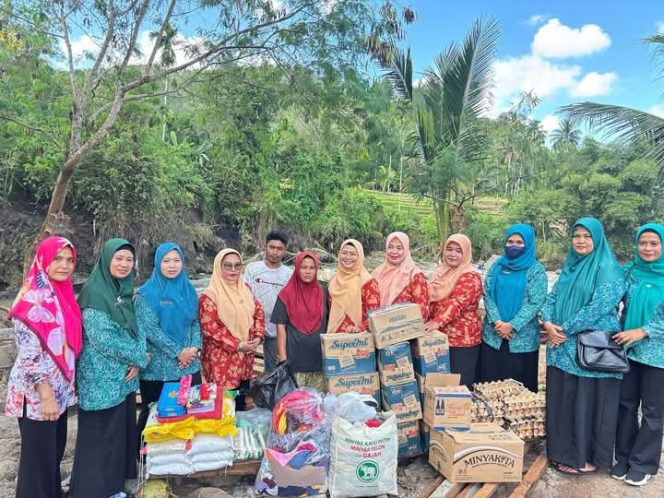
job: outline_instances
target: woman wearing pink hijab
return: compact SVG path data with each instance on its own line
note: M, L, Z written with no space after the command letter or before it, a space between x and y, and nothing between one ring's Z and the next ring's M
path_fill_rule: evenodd
M472 266L472 250L470 238L461 234L453 234L444 243L441 256L441 263L434 271L429 282L429 321L425 325L426 330L440 330L447 334L450 347L450 364L451 372L461 374L461 384L471 388L475 381L481 341L482 321L478 311L478 305L483 293L481 277Z
M65 449L67 434L67 408L77 403L74 389L75 363L82 346L82 327L81 312L76 301L71 279L76 263L76 250L71 242L61 237L48 237L38 246L34 260L9 314L14 327L18 354L8 381L8 393L5 411L7 415L17 417L21 436L21 452L16 491L17 498L52 498L61 496L60 481L60 465Z
M414 264L409 248L409 236L402 232L392 232L386 239L385 261L374 270L372 275L377 281L380 293L381 307L399 303L407 302L419 304L422 316L425 321L428 315L429 297L427 282L423 272Z

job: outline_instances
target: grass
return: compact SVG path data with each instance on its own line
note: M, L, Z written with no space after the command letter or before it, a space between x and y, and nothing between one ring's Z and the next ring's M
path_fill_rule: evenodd
M365 189L364 191L380 202L383 206L409 213L415 213L422 217L432 215L432 203L430 199L426 198L418 198L414 195L409 193L385 192ZM501 198L488 197L476 198L474 205L479 209L479 211L494 215L501 215L501 208L507 201Z

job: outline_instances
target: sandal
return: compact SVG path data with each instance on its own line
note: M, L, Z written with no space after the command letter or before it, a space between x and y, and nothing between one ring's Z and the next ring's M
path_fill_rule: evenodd
M572 476L577 476L583 473L577 469L558 462L551 461L551 466L557 471L565 475Z
M596 473L598 471L598 467L593 468L595 469L588 470L584 470L581 468L577 469L579 474L585 475L590 474Z

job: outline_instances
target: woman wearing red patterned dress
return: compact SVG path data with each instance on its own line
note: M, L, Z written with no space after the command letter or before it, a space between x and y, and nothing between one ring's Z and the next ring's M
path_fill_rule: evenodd
M362 245L355 239L347 239L340 246L338 270L329 283L328 287L330 298L330 312L327 333L354 333L368 331L367 312L380 306L380 296L378 284L364 266L364 253Z
M244 395L248 390L253 371L255 351L264 338L265 324L263 309L242 278L242 260L240 254L232 249L226 249L219 252L215 258L210 284L200 297L199 304L199 319L203 336L202 365L206 381L216 383L221 389L240 389L240 394L236 398L236 408L240 411L244 409Z
M376 268L372 274L378 283L381 299L380 306L386 306L398 303L408 302L418 304L420 308L423 320L427 319L428 314L429 298L427 282L423 272L414 264L409 248L409 236L402 232L393 232L386 238L386 261Z
M429 310L429 321L425 325L426 331L439 329L447 334L450 346L450 364L451 372L461 374L461 383L470 389L475 381L481 340L482 321L478 311L478 305L483 293L481 278L471 265L472 255L471 241L463 234L453 234L444 243L442 253L442 261L432 274L429 284L430 305Z

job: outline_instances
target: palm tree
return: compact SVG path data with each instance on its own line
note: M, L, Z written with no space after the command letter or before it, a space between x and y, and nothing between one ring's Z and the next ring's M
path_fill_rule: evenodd
M552 144L555 149L567 144L577 147L581 138L581 133L574 125L572 121L568 116L559 123L558 128L552 131L549 136L552 140Z
M493 85L493 64L499 32L499 24L493 19L477 19L461 44L454 42L439 54L432 67L427 69L421 90L422 98L413 99L412 62L410 49L406 53L392 46L393 57L390 66L386 68L386 74L392 85L395 94L408 103L415 114L416 128L412 134L418 166L427 176L427 194L432 200L440 240L445 240L451 228L450 206L452 193L458 179L457 172L467 164L481 159L486 150L486 136L478 125L478 118L491 106L491 89Z
M648 155L656 161L660 182L664 177L664 119L649 113L622 106L585 102L565 106L560 108L574 124L585 120L591 127L595 127L628 143L638 142L646 144ZM659 58L660 62L664 63L664 33L659 33L645 39L645 42L652 46L654 53L654 58ZM664 78L664 69L659 76ZM656 196L661 195L654 192Z

